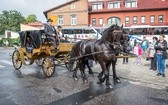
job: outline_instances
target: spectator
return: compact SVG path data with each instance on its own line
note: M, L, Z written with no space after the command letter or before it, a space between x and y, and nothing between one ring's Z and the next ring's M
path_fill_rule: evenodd
M141 41L141 46L143 50L143 52L142 57L145 58L147 57L147 50L149 46L149 42L144 35L142 42Z
M150 70L156 70L157 68L156 56L156 52L154 47L158 39L157 37L153 37L153 41L149 46L148 50L151 62L150 66Z
M142 49L140 43L136 43L138 44L134 47L134 51L133 51L136 56L137 54L137 57L134 63L136 65L141 65L142 51Z
M132 47L130 41L128 43L127 52L129 53L132 49ZM123 64L128 64L128 57L124 57L123 60ZM123 56L128 56L128 54L123 54Z
M162 77L165 77L165 59L167 59L167 50L166 52L167 46L167 41L163 39L166 37L164 35L160 35L159 37L159 41L157 41L155 45L156 53L157 65L158 63L157 67L158 65L158 72L157 76L161 76L162 74Z
M136 38L134 41L134 46L136 46L137 42Z

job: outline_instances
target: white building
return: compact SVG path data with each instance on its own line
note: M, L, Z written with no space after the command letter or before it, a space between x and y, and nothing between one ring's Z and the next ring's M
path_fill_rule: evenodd
M19 37L19 33L17 32L12 31L8 30L5 30L5 38L18 38Z

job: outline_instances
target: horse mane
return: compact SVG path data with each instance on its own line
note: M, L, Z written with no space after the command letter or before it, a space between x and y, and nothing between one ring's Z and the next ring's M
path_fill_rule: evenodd
M101 43L105 41L106 41L110 31L114 31L114 27L118 25L111 25L110 27L105 29L102 33L102 36L100 40Z

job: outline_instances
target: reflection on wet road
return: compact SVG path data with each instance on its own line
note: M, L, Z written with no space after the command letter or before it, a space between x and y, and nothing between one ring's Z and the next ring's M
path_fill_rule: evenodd
M112 83L113 89L108 89L104 83L100 85L97 84L97 73L93 77L87 74L89 82L84 84L81 78L76 82L72 77L72 72L68 71L63 67L56 67L56 71L54 75L50 78L45 78L43 73L40 67L35 64L27 66L23 66L20 71L16 71L10 64L5 62L11 62L11 58L10 60L9 57L5 59L1 63L0 70L0 105L44 105L42 104L49 105L168 105L168 87L161 86L157 85L153 86L153 85L145 83L140 83L136 81L132 81L125 79L121 79L121 83L115 85L112 80L112 76L109 77ZM80 77L80 74L77 75Z

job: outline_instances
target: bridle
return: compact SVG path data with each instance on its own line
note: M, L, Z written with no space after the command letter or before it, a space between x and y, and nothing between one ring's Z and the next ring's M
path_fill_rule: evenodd
M121 41L120 43L116 42L116 38L112 40L114 41L112 42L107 41L108 44L114 47L115 50L116 46L117 45L121 46ZM124 31L120 30L114 30L113 33L115 36L115 33L122 33Z

